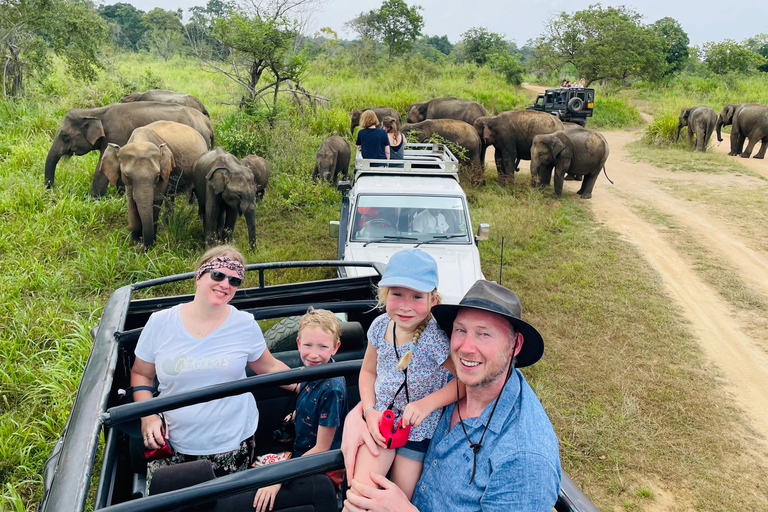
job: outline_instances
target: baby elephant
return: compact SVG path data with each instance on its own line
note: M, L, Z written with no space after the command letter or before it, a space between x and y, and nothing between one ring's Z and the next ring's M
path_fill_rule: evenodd
M532 149L531 173L538 174L541 188L549 185L554 167L555 174L553 199L559 199L562 194L563 184L566 173L584 177L581 187L577 193L584 199L591 198L594 185L600 173L604 168L609 151L605 138L596 130L567 130L546 134L536 135L533 140Z
M325 180L332 184L336 182L339 172L341 172L344 180L348 179L348 173L351 150L349 143L342 136L334 135L322 142L316 154L316 163L312 175L313 180L320 178Z
M679 121L676 133L676 141L679 139L681 128L687 125L689 142L692 146L694 134L696 138L695 147L695 151L705 152L712 134L716 126L718 117L715 110L706 106L699 106L695 107L682 109L679 115Z
M245 157L239 161L253 172L255 182L257 187L256 200L259 201L263 198L269 178L269 163L263 158L254 154Z
M219 146L201 156L195 164L193 170L194 192L198 199L199 213L203 220L207 246L214 246L219 240L231 242L237 216L243 215L246 221L249 237L249 244L252 249L256 247L255 218L254 203L259 187L254 177L254 173L234 156L228 153Z

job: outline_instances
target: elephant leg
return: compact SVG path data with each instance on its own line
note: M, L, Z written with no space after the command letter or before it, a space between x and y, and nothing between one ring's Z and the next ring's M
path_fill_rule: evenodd
M690 124L687 126L688 142L689 146L692 147L694 146L694 132Z
M521 160L521 158L517 157L515 160L514 166L514 170L515 172L519 172L519 164Z
M499 184L506 186L514 186L515 182L515 173L517 157L517 152L506 149L501 152L501 156L504 173L499 175Z
M220 216L220 209L218 203L218 198L212 194L209 194L206 200L205 207L204 225L206 246L211 247L215 245L219 231L218 230L218 224Z
M761 140L761 147L759 151L754 157L756 159L764 159L767 147L768 141L768 136Z
M255 219L255 211L253 208L249 208L244 214L245 219L247 227L249 239L249 245L252 251L256 248L256 242Z
M237 210L233 208L226 206L225 219L223 233L222 237L224 241L230 243L234 243L234 230L238 214ZM254 235L255 238L255 232Z
M591 174L589 174L584 176L584 178L581 189L578 191L582 199L590 199L592 196L592 191L595 183L600 174L601 169L599 169Z
M749 138L749 142L744 151L739 155L743 158L749 158L757 142L757 140L754 136L750 136Z
M553 183L554 192L552 196L553 199L558 199L562 196L562 192L564 183L564 177L566 173L566 169L555 168L554 177L554 185Z

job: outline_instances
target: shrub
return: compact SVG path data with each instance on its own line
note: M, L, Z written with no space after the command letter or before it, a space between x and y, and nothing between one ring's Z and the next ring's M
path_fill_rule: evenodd
M678 114L673 111L667 111L660 115L656 116L646 129L642 139L644 143L651 145L665 145L667 146L675 144L675 139L678 122Z
M637 126L641 124L642 120L636 108L632 105L626 99L612 96L607 96L597 94L595 100L593 117L589 122L590 128L624 128Z

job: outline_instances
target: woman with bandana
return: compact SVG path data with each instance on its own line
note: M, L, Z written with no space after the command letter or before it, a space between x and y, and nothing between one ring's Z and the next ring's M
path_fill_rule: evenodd
M152 314L142 332L135 351L136 357L131 373L131 381L135 401L147 400L153 397L153 381L157 376L160 395L167 396L211 385L238 380L246 377L246 364L258 375L288 369L286 365L275 358L268 350L262 333L253 316L228 304L245 277L244 256L232 246L220 246L207 251L203 256L196 272L196 291L192 301ZM157 449L169 442L173 453L171 457L148 462L147 490L156 469L161 466L201 459L210 459L216 476L247 469L253 461L254 441L259 415L255 400L250 392L165 412L163 420L158 414L141 418L141 430L146 450Z

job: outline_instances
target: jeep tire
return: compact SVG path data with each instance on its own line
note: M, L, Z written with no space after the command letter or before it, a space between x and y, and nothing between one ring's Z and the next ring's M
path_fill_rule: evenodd
M568 101L567 105L567 109L572 113L577 113L582 110L584 106L584 102L581 98L577 97L573 97Z
M264 336L268 349L273 353L295 350L297 349L296 341L298 334L299 323L302 316L291 316L282 319L265 332Z

